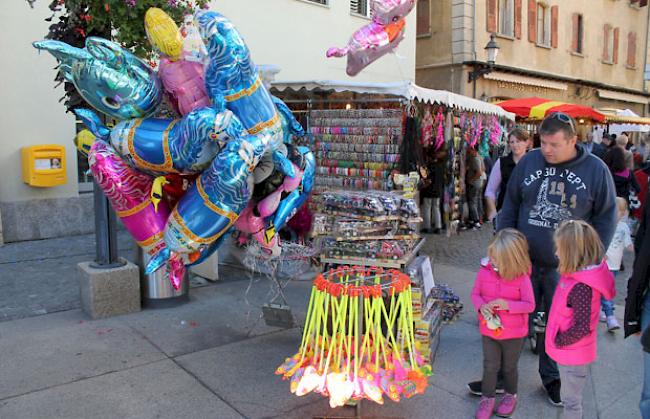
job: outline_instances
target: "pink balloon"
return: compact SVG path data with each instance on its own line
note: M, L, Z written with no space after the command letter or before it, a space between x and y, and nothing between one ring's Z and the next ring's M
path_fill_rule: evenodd
M166 248L163 233L170 210L166 201L160 200L157 213L151 201L152 177L137 171L126 164L109 144L101 140L96 140L90 150L88 157L91 170L97 183L106 196L127 229L137 242L152 258Z
M161 78L165 89L171 97L174 104L181 115L185 115L195 109L210 106L210 100L206 91L204 79L204 69L203 64L196 62L183 59L172 61L167 58L163 57L160 61L159 69L158 73Z
M415 0L375 0L370 4L373 11L373 21L357 30L352 36L346 47L342 48L329 48L326 53L326 57L348 57L346 72L349 76L354 76L367 66L389 52L395 49L404 38L405 16L415 7Z
M236 229L244 233L249 234L253 234L263 230L265 226L263 218L254 215L254 211L256 203L251 201L248 205L246 209L241 213L235 224Z
M278 237L276 233L269 239L266 234L267 224L265 219L275 213L280 203L284 193L289 193L298 188L302 180L303 175L303 171L294 164L293 168L295 172L295 177L286 176L282 184L273 192L258 202L250 202L246 209L242 212L235 224L235 228L240 231L250 235L268 252L273 255L279 254L280 250Z

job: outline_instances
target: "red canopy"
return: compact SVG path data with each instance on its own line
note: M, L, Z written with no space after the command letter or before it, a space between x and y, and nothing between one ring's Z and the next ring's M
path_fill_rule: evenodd
M496 104L505 110L516 114L518 117L529 120L541 120L546 116L554 112L563 112L577 119L583 118L592 120L598 122L604 122L605 115L590 107L556 101L535 97L525 98L502 101Z

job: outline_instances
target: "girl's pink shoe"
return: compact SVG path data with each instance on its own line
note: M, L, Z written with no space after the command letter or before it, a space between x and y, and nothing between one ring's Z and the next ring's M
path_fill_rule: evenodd
M479 403L475 416L476 419L490 419L494 411L495 403L495 398L482 397Z
M500 402L497 408L496 412L497 416L507 418L511 416L514 412L517 404L517 396L512 394L506 393Z

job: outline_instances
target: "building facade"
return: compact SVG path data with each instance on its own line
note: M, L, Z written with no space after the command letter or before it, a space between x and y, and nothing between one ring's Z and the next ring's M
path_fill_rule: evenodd
M58 102L64 91L61 86L55 89L53 81L56 62L50 54L40 54L31 46L32 42L43 38L50 23L43 20L52 14L48 9L49 0L36 0L32 10L25 1L10 1L0 9L0 20L4 36L0 37L0 52L4 58L1 70L3 93L0 97L2 136L0 143L0 213L1 220L0 243L93 232L92 187L89 177L84 174L73 143L78 121ZM245 38L255 63L278 66L281 70L275 77L279 80L348 80L345 58L327 59L324 53L330 46L345 46L353 32L370 21L369 0L213 0L210 7L229 17ZM21 175L21 148L39 144L65 145L67 184L50 188L36 188L23 183ZM415 78L415 12L407 17L406 36L394 55L386 56L369 66L353 80L361 82L385 82Z
M647 59L649 9L645 0L573 0L569 1L549 0L418 0L416 82L422 86L444 89L490 101L534 96L602 108L628 108L640 115L647 115L649 98L644 75ZM496 63L489 73L479 76L474 85L469 76L475 69L487 68L484 47L493 33L500 48Z

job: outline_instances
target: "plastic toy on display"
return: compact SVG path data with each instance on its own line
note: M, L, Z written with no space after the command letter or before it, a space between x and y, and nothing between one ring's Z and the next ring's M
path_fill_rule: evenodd
M200 263L215 251L232 228L241 228L243 237L258 241L265 255L278 257L282 248L277 233L308 198L314 184L315 160L309 148L293 146L293 138L305 134L283 101L271 96L264 85L243 39L230 20L215 11L199 11L180 28L163 10L152 8L145 15L145 30L160 55L159 72L117 44L97 37L87 37L84 49L56 41L40 41L33 44L37 49L49 51L60 63L60 70L93 109L76 109L77 113L95 139L88 134L77 140L80 147L88 151L91 171L102 180L98 183L134 238L152 257L144 272L150 273L166 265L173 286L178 289L185 265ZM166 93L179 115L176 119L154 118ZM95 111L118 120L110 129ZM237 223L243 213L247 218Z
M408 398L425 392L432 369L416 348L411 298L411 285L408 275L394 270L342 266L318 276L313 284L302 341L298 353L289 358L276 370L276 374L290 381L290 391L300 397L314 391L328 397L331 408L342 406L349 400L367 399L383 405L385 396L398 403L402 397Z
M370 0L372 22L357 30L352 36L347 45L343 48L332 47L326 51L327 57L340 57L347 56L347 62L346 73L350 76L355 76L366 67L384 55L394 50L404 38L405 18L415 6L415 0Z

